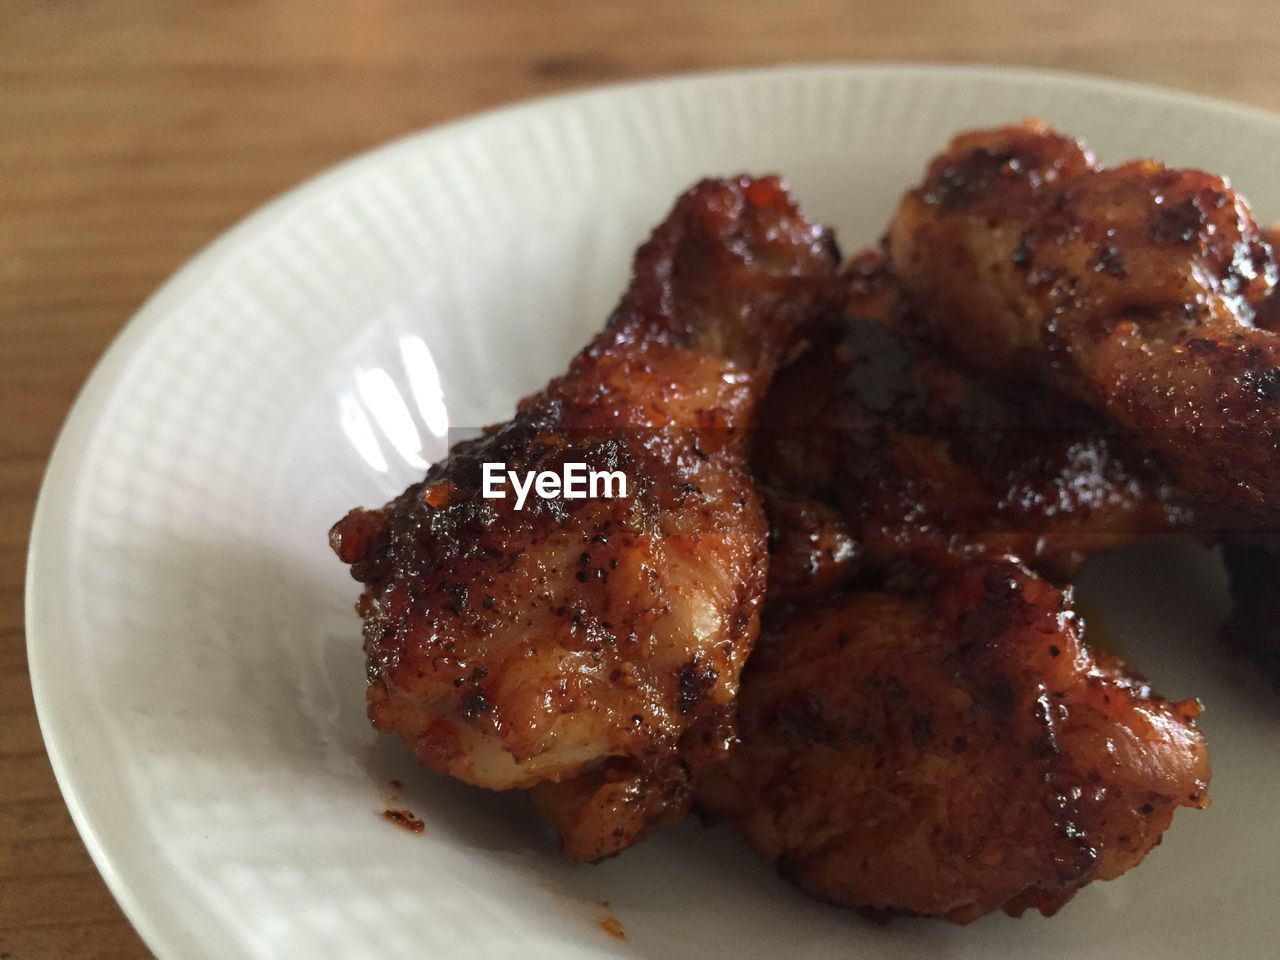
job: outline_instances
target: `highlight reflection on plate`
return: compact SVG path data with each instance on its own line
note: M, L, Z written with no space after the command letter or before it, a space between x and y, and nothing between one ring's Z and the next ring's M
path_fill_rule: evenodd
M449 424L439 375L429 349L420 336L402 335L398 341L401 364L399 372L409 388L403 392L388 369L375 366L356 370L354 389L342 391L338 396L339 414L343 432L355 450L371 469L384 474L389 471L387 452L415 470L423 473L431 460L443 455L436 441L447 440Z

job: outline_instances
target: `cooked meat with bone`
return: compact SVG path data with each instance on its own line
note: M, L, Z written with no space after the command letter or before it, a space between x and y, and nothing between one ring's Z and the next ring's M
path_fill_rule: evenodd
M900 206L884 246L838 266L832 237L803 216L777 178L706 180L688 191L636 255L630 287L605 327L544 390L520 401L513 419L462 445L386 506L353 510L330 531L331 546L361 584L368 714L376 729L400 736L427 767L484 788L528 790L572 857L597 861L684 817L694 803L727 822L813 896L878 914L909 913L965 923L993 910L1054 912L1088 882L1114 878L1144 860L1181 806L1205 807L1210 770L1195 701L1167 702L1118 659L1089 650L1068 583L1088 553L1152 537L1229 532L1280 523L1280 280L1270 244L1225 180L1143 161L1105 169L1079 144L1036 122L957 137ZM486 496L485 463L526 476L576 466L626 477L623 496ZM1269 615L1279 555L1236 544L1237 640L1248 618Z
M1069 596L1012 562L983 561L948 572L937 591L922 599L871 591L836 592L822 603L767 627L744 675L739 705L740 744L727 760L699 779L699 802L740 831L761 856L777 862L786 875L818 898L879 913L910 913L967 922L1000 907L1014 915L1031 906L1051 914L1091 879L1112 879L1139 863L1159 840L1178 806L1205 807L1209 771L1205 744L1192 722L1200 710L1196 702L1168 703L1122 667L1088 651Z
M568 372L520 403L514 419L458 446L419 483L379 510L355 510L332 528L331 545L365 588L359 601L368 665L368 713L378 730L398 733L428 767L480 786L496 789L541 788L540 804L560 829L568 853L589 860L611 854L687 810L689 768L725 748L741 669L755 641L765 581L766 529L759 496L746 469L747 439L759 399L805 323L827 307L836 263L829 234L800 215L780 180L743 178L703 182L686 193L637 254L630 288L603 331L571 362ZM482 497L482 463L503 462L510 470L562 472L568 462L625 474L629 495L612 499L531 498L524 504Z
M1193 519L1179 491L1105 419L1074 400L1036 390L988 384L956 366L923 340L882 254L868 251L844 268L845 312L811 328L806 352L779 373L762 407L753 456L771 522L770 585L763 638L743 677L739 706L740 743L729 759L694 784L703 809L728 820L762 854L814 896L877 913L912 913L968 922L994 909L1055 911L1088 881L1115 877L1140 862L1168 826L1176 806L1207 804L1208 753L1192 722L1200 707L1162 701L1120 663L1088 651L1069 596L1002 555L1015 552L1050 576L1069 580L1087 552L1188 530Z
M1070 578L1087 552L1187 529L1192 518L1178 491L1098 415L1073 401L1043 396L1035 390L996 390L951 363L912 333L913 323L883 256L870 251L854 258L842 272L847 294L843 317L834 317L810 333L811 346L779 375L763 403L753 460L765 491L772 532L770 601L850 578L863 580L963 561L976 556L1014 554L1056 579Z
M1251 529L1280 522L1280 334L1254 326L1256 311L1277 285L1274 254L1244 201L1225 180L1199 171L1170 169L1149 160L1102 168L1080 144L1038 123L958 136L931 165L922 184L905 197L890 228L888 247L896 274L930 333L972 368L998 380L1050 383L1084 401L1127 430L1168 465L1176 479L1215 523Z

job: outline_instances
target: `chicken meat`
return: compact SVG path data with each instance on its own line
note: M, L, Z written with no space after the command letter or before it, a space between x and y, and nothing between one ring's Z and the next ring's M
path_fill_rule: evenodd
M754 449L755 469L764 489L771 524L770 601L818 593L841 581L910 577L980 556L1016 555L1056 581L1070 579L1087 553L1152 537L1164 537L1191 530L1193 517L1183 495L1146 456L1100 416L1080 403L1032 390L1001 390L973 377L922 340L883 254L872 250L854 257L842 272L844 312L813 326L806 351L779 373L762 406Z
M1171 169L1148 159L1105 168L1078 142L1036 122L960 135L931 163L923 182L905 196L890 227L887 245L896 275L929 332L972 369L996 380L1048 384L1093 406L1161 458L1207 519L1220 529L1254 531L1280 524L1280 334L1258 325L1258 310L1274 311L1277 268L1272 248L1243 198L1222 178L1195 170Z
M837 256L830 234L803 217L779 179L742 177L702 182L687 192L635 257L631 286L604 328L543 391L520 401L514 419L456 447L421 480L383 508L352 510L331 532L331 546L364 588L356 607L364 621L368 715L377 730L398 734L428 768L492 790L534 788L537 804L559 829L567 853L588 861L610 855L689 809L691 772L731 741L739 674L755 642L765 584L766 521L747 463L747 441L760 397L808 322L829 307ZM568 463L626 478L626 496L577 498L564 495L485 497L485 463L523 474L564 473Z
M1201 710L1196 701L1167 702L1115 660L1090 652L1069 595L1009 560L983 560L951 568L927 595L870 590L837 591L767 625L743 677L739 708L740 744L725 762L713 766L696 785L701 808L730 824L799 886L820 899L878 914L915 914L966 923L996 909L1056 911L1086 883L1115 877L1138 864L1159 841L1178 806L1207 806L1208 758L1203 738L1192 722Z

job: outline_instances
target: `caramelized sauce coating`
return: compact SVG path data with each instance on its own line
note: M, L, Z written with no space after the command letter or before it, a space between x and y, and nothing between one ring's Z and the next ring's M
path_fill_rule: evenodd
M408 810L389 808L382 812L382 817L389 822L410 833L419 834L425 831L425 823Z
M1069 579L1088 552L1185 530L1193 519L1183 497L1153 464L1102 418L1079 403L1028 390L1007 391L992 387L954 365L914 334L915 324L883 255L871 250L852 259L843 272L846 295L844 314L811 330L809 349L778 375L763 405L753 460L765 491L772 528L770 600L809 596L838 581L921 576L919 572L986 555L1015 554L1056 580Z
M813 896L876 913L911 913L968 922L994 909L1055 911L1089 881L1116 877L1145 858L1181 806L1206 806L1209 768L1195 701L1168 703L1117 660L1088 650L1067 582L1088 552L1136 540L1265 519L1280 492L1271 392L1275 264L1244 203L1216 178L1146 163L1105 170L1076 142L1034 124L959 137L902 205L884 252L855 256L837 278L831 237L802 216L776 178L705 181L686 193L636 256L631 285L605 328L544 391L522 400L513 419L462 445L384 508L354 510L331 530L331 546L361 584L370 718L377 729L399 735L428 767L484 788L527 789L572 858L599 861L700 807L726 820ZM568 462L626 474L630 494L619 499L482 498L482 464L559 473ZM1270 610L1242 576L1240 610ZM1235 456L1250 434L1261 447Z
M1168 465L1176 479L1215 523L1250 530L1280 522L1280 334L1255 325L1259 305L1269 304L1278 274L1273 252L1244 199L1222 178L1194 170L1174 170L1148 160L1101 168L1084 147L1039 123L1031 123L958 136L931 165L921 185L906 195L890 228L888 247L898 278L931 334L975 370L996 379L1025 383L1046 381L1084 401L1127 430Z
M368 713L376 729L400 735L427 767L491 789L540 788L539 804L558 825L570 854L587 860L609 855L688 810L690 770L711 746L723 751L741 669L755 641L765 583L766 526L760 498L746 467L746 441L760 397L804 325L830 305L836 253L827 233L804 218L779 180L742 178L703 182L686 193L636 256L630 288L604 329L545 390L521 401L514 419L463 445L395 500L379 510L354 510L332 529L332 548L365 586L359 602L368 664ZM513 500L481 497L483 463L504 462L510 470L560 472L567 462L626 474L629 496L610 500L533 497L518 511Z
M744 676L739 705L741 743L730 759L694 784L702 808L729 821L762 854L813 895L875 914L912 913L967 923L994 909L1055 911L1088 881L1115 877L1139 863L1169 825L1176 806L1207 804L1208 761L1193 702L1168 704L1116 660L1088 651L1069 596L1006 555L1019 555L1044 576L1066 582L1093 550L1192 531L1194 518L1185 496L1127 436L1087 405L1059 393L987 380L955 363L927 341L883 254L867 251L844 267L845 312L810 328L808 348L776 378L761 410L753 457L770 516L770 587L765 632Z
M1203 738L1193 725L1199 704L1165 702L1119 663L1092 654L1083 642L1084 626L1072 609L1070 596L1014 563L997 559L955 568L925 597L873 591L840 592L766 630L744 676L739 706L740 746L698 783L702 807L727 821L801 887L821 899L878 913L911 913L967 923L994 909L1055 911L1088 881L1114 878L1139 863L1159 840L1178 806L1207 806L1208 760Z

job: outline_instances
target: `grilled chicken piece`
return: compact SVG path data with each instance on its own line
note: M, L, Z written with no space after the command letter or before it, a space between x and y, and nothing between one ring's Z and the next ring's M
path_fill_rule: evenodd
M765 490L771 524L770 601L812 595L843 579L917 576L920 568L941 567L978 556L1015 554L1054 579L1068 580L1088 552L1187 529L1192 519L1181 495L1150 462L1094 412L1073 401L1046 397L1036 390L1000 391L970 376L921 341L882 254L872 251L857 256L844 268L845 314L810 333L811 347L778 375L764 402L754 448L754 466Z
M992 377L1021 382L1047 381L1078 397L1130 431L1162 459L1215 524L1248 528L1280 522L1280 334L1254 326L1256 311L1277 284L1274 255L1245 202L1224 179L1198 171L1169 169L1149 160L1103 169L1080 143L1031 121L1020 126L971 133L956 138L930 166L923 183L904 198L889 232L888 248L899 280L933 335L972 367Z
M924 343L882 254L869 251L845 267L846 316L814 325L806 351L778 375L763 405L752 457L771 518L770 585L765 632L745 672L739 704L740 746L694 786L703 809L726 819L802 887L819 898L880 913L914 913L967 922L995 909L1055 911L1089 880L1111 878L1136 865L1157 842L1177 806L1206 804L1207 752L1192 723L1199 705L1163 702L1122 666L1087 651L1069 596L1002 555L1014 551L1053 577L1068 579L1088 551L1187 529L1192 519L1178 491L1102 417L1078 402L1035 390L1005 391L974 378Z
M868 591L836 593L825 603L767 627L743 677L739 708L740 744L726 761L698 780L698 800L705 810L728 821L756 850L814 897L880 914L907 913L966 923L999 908L1015 915L1032 906L1050 915L1090 880L1114 878L1139 863L1159 840L1178 806L1206 807L1209 771L1206 747L1192 720L1201 712L1197 702L1168 703L1119 664L1092 653L1083 644L1084 625L1072 610L1070 592L1058 590L1014 562L995 560L953 569L927 598Z
M365 588L357 607L364 620L369 715L376 729L399 734L425 765L472 784L497 790L542 786L541 806L558 826L568 853L587 860L607 856L688 810L690 767L725 743L741 669L755 641L765 581L766 527L759 496L746 470L746 439L760 397L811 316L828 307L837 254L829 235L802 216L779 180L743 178L703 182L686 193L637 254L630 288L603 331L572 362L567 373L520 403L514 419L455 449L422 480L380 510L354 510L332 529L331 546ZM482 497L482 464L503 462L509 470L563 473L566 463L624 473L628 496L611 499L530 498L520 510L509 490L503 500Z

